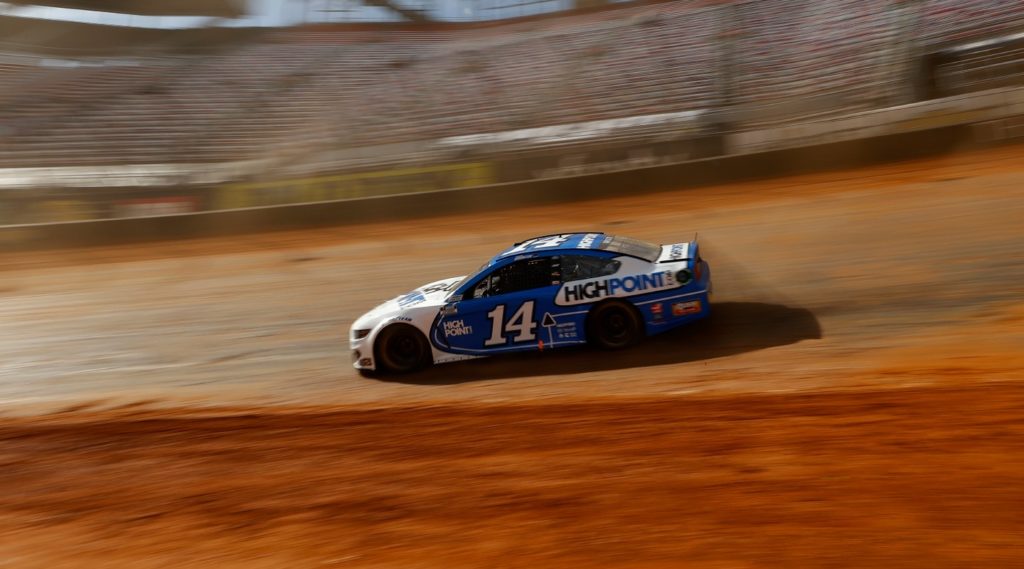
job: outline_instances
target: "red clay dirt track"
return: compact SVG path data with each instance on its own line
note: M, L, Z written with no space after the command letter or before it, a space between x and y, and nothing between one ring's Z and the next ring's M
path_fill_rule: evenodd
M1024 182L1024 148L1006 147L866 169L477 215L152 245L0 256L0 567L701 567L1024 567ZM391 382L361 378L350 369L345 333L358 313L417 284L470 271L492 252L526 236L570 229L600 229L668 243L698 232L715 277L715 315L710 321L614 354L583 350L453 364Z

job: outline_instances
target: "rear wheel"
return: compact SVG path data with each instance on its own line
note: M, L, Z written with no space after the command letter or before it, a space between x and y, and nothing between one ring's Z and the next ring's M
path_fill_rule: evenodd
M430 361L430 350L426 340L418 330L409 325L393 325L384 329L379 335L375 344L377 367L383 371L395 373L407 373L426 366Z
M606 349L621 349L636 343L642 338L644 333L642 322L638 313L632 306L621 302L605 302L594 307L589 314L587 325L588 339L593 345Z

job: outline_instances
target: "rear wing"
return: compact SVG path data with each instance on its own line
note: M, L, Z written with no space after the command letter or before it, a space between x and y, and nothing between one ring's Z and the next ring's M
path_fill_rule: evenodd
M701 261L699 246L696 234L694 239L690 241L674 244L662 245L662 252L656 261L659 263L674 263L686 261L688 267L693 268Z

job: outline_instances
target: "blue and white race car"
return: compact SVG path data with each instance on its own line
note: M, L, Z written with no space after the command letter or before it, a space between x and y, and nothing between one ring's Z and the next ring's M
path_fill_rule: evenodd
M358 370L404 373L429 365L509 352L551 349L587 343L606 349L624 348L646 336L660 333L709 315L711 286L709 266L700 256L697 240L669 245L658 245L634 239L594 232L548 235L525 240L500 253L472 275L434 282L381 304L355 321L349 335L354 364Z

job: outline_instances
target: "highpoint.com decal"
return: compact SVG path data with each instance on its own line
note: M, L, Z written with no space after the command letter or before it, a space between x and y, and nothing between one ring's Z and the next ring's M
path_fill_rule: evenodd
M634 275L619 277L604 277L567 283L560 288L556 297L556 304L562 306L569 306L588 303L604 298L613 297L625 297L638 295L680 287L672 272L668 271L663 271L650 274Z

